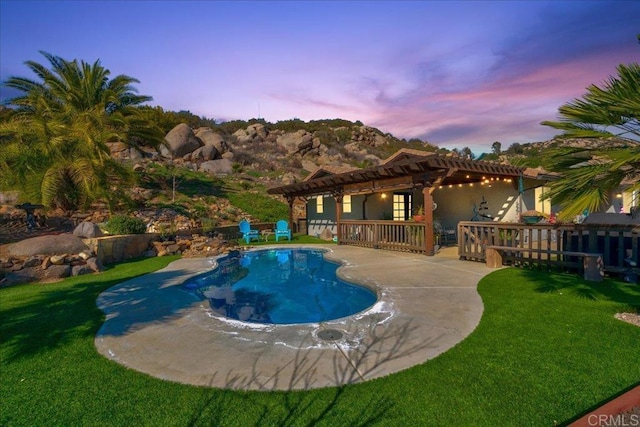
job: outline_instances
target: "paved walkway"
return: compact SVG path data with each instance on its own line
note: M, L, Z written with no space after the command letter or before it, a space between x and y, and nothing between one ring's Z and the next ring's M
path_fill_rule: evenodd
M472 332L481 318L483 306L476 289L478 281L491 271L484 264L457 260L454 248L445 249L435 257L345 246L303 246L327 249L326 258L343 262L337 273L344 279L374 288L380 299L370 310L347 318L316 324L292 325L256 325L215 317L208 304L181 289L180 284L188 277L210 269L216 264L213 259L181 259L158 271L114 286L100 295L97 302L108 318L94 339L98 351L105 356L133 369L170 381L223 388L262 390L308 389L358 382L390 374L423 362L445 352ZM321 330L337 330L344 335L337 341L325 341L317 336Z

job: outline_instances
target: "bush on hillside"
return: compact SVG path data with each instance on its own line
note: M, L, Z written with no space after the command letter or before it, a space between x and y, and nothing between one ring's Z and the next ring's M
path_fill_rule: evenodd
M144 234L146 231L146 226L143 220L139 218L122 215L115 215L110 220L105 223L104 228L109 234L114 235L137 234Z

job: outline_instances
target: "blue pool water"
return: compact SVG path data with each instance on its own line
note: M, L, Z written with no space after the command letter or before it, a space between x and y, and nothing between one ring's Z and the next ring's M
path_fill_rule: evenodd
M217 313L227 317L249 322L281 324L312 323L336 319L360 312L373 305L376 301L375 293L363 287L347 283L337 278L335 273L338 265L324 260L321 251L305 249L279 249L240 253L236 252L218 260L219 268L190 279L184 283L184 287L209 300L211 308Z

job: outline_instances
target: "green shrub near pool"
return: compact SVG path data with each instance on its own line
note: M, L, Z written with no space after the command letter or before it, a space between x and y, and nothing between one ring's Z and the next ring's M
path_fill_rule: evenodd
M142 219L135 217L123 215L114 215L105 223L103 227L110 235L145 234L146 231L146 225Z

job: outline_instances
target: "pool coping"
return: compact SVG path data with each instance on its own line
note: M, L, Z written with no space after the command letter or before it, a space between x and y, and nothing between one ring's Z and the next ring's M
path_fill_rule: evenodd
M454 250L443 251L434 257L347 246L306 245L260 246L254 250L309 248L325 251L325 259L341 264L336 273L343 280L375 289L380 299L372 308L346 318L312 324L280 325L258 325L214 316L207 302L183 290L180 285L183 281L213 268L217 258L194 258L177 260L161 270L119 284L98 295L97 304L107 318L94 339L98 352L125 366L165 380L210 387L252 390L284 390L328 387L360 382L392 374L433 358L449 349L469 335L480 321L483 305L477 290L477 282L492 270L483 264L457 260ZM344 336L333 342L318 338L318 332L329 329L339 330Z

